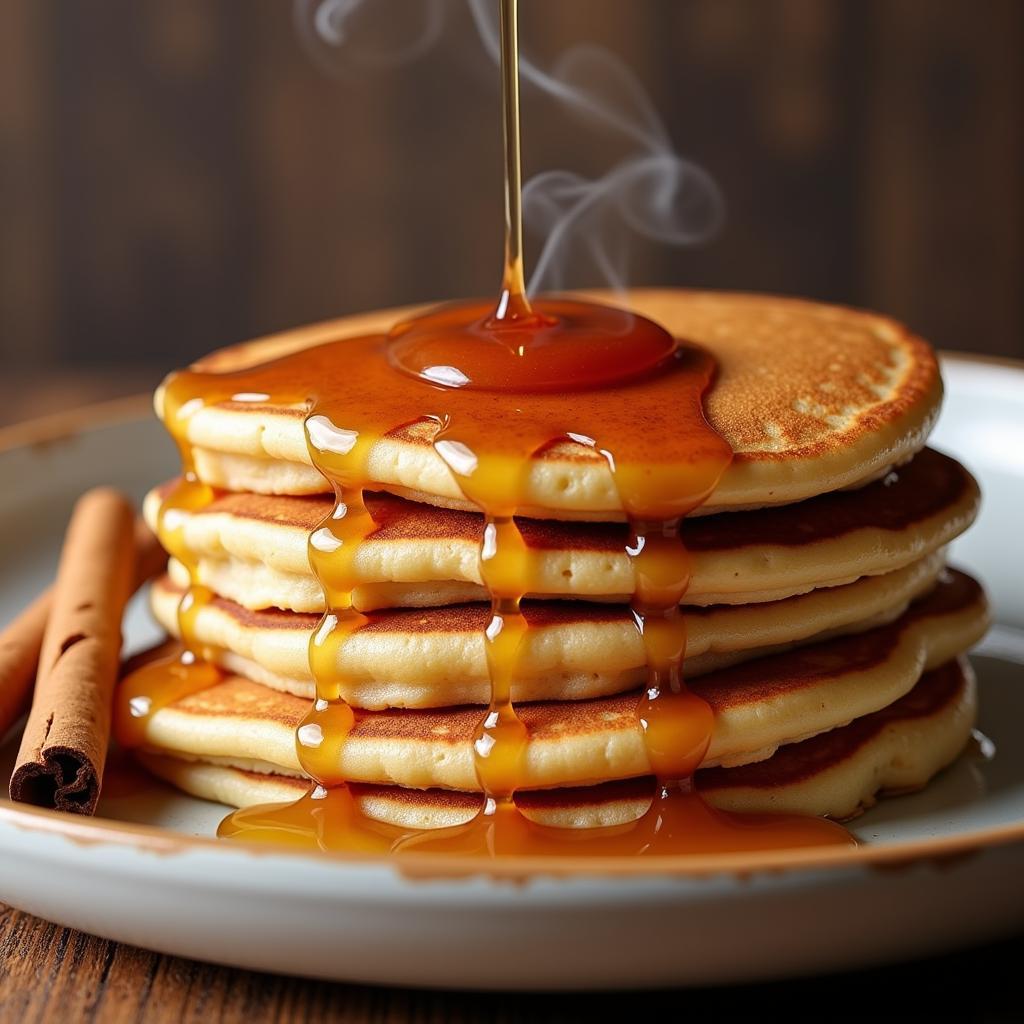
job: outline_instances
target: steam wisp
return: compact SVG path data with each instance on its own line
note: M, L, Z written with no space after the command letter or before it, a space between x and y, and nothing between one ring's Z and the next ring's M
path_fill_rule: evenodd
M715 234L723 221L724 205L719 189L706 171L677 153L663 123L636 77L622 61L608 51L588 43L570 47L548 71L522 55L519 63L521 82L557 101L573 117L625 145L628 154L595 179L567 169L546 170L527 180L523 190L524 229L544 240L527 285L530 295L592 284L620 290L626 288L632 236L675 246L699 244ZM415 4L394 4L398 23L416 14L410 37L384 49L354 45L365 0L296 0L298 29L318 64L337 74L348 60L365 67L393 67L423 55L441 36L446 12L442 0L420 0ZM496 62L501 58L497 0L468 0L472 17L488 54Z

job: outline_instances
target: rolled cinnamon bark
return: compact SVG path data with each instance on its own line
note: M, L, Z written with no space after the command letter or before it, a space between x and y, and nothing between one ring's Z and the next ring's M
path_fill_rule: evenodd
M28 709L42 641L52 601L52 587L38 597L0 632L0 739Z
M24 611L0 638L0 710L23 708L28 685L24 683L41 620L46 619L38 654L35 693L10 787L12 800L90 815L97 804L110 733L110 711L121 646L121 621L125 604L135 587L160 566L159 546L145 527L134 526L131 503L116 491L102 488L87 493L77 502L65 539L55 586Z
M0 740L27 711L31 704L33 683L35 679L43 637L53 601L53 587L49 587L0 632ZM166 564L167 555L152 532L141 518L135 520L134 539L136 562L135 589L162 572Z

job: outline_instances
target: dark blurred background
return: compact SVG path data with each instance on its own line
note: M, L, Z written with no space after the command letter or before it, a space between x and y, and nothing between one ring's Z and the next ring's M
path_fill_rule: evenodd
M304 322L387 304L495 292L500 251L498 82L461 0L443 0L449 15L437 45L417 61L390 68L355 67L333 77L321 71L299 41L289 0L0 0L0 421L152 385L160 372L214 347ZM637 243L631 281L776 291L877 308L907 321L940 347L1024 357L1024 2L999 0L521 0L523 48L543 64L579 40L605 44L636 71L679 150L713 174L727 199L727 223L712 241L690 250ZM583 170L600 165L606 143L543 98L524 96L525 173L564 164Z

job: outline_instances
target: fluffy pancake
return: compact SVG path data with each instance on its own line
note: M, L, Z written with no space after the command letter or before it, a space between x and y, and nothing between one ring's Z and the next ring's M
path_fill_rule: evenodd
M926 673L909 693L884 709L816 737L780 748L771 758L745 767L705 769L695 776L699 790L712 805L731 811L801 813L847 819L874 803L878 792L903 792L924 786L934 774L954 760L968 741L976 712L976 690L968 664L961 658ZM144 752L139 757L150 771L200 798L240 807L295 799L307 790L307 782L297 777ZM587 788L561 789L517 793L516 802L525 816L547 825L582 828L621 824L640 817L650 800L650 779L638 778ZM370 818L405 827L428 828L462 824L479 809L479 795L435 789L424 790L354 785L362 809Z
M430 707L488 703L490 690L483 633L490 615L488 604L477 603L427 609L370 612L366 625L350 636L338 652L337 677L345 681L340 695L352 706L369 709ZM776 602L688 609L686 671L689 678L793 644L876 627L903 614L909 602L929 589L943 566L941 551L896 571ZM514 701L583 699L610 695L640 686L645 674L644 648L631 614L625 606L551 600L523 604L530 629L520 650L519 674L511 689ZM194 638L221 667L275 689L309 699L315 695L307 650L321 617L278 610L252 611L224 598L216 598L193 617ZM184 591L165 577L151 587L151 606L156 618L171 635L178 636L177 605Z
M987 607L979 585L961 573L950 573L929 594L893 623L853 636L838 638L712 673L692 681L691 689L710 704L715 716L713 737L703 765L736 765L766 759L781 745L800 741L884 708L908 693L925 671L957 656L979 639L987 625ZM154 711L144 722L144 745L153 752L226 763L240 768L298 772L294 734L310 703L238 677L228 677L219 684ZM635 712L637 693L586 701L521 704L518 711L529 735L521 775L523 789L584 785L648 774L649 762ZM341 749L340 774L355 782L476 791L472 741L481 717L479 707L462 707L438 710L397 710L361 713Z
M872 480L911 457L924 443L941 401L941 383L932 350L896 322L874 314L797 300L753 295L654 290L633 292L629 299L634 308L675 333L706 346L718 359L719 375L705 402L708 419L735 451L735 459L701 513L787 503ZM249 401L231 401L202 408L188 420L199 475L212 485L238 491L300 495L329 489L310 462L303 429L304 408ZM522 514L553 518L621 519L621 504L606 461L592 447L565 440L535 454L526 485ZM382 489L451 507L469 507L449 470L430 444L437 424L420 422L392 431L371 451L368 474ZM401 314L393 310L313 326L223 350L197 363L200 370L233 371L329 340L386 330ZM161 410L162 390L155 401Z
M969 526L977 512L979 494L975 481L956 461L927 448L905 467L860 490L822 495L789 507L719 515L686 522L682 535L692 556L692 576L685 600L691 605L734 604L776 600L900 568L943 546ZM322 589L310 570L307 549L310 535L333 508L330 498L223 494L202 512L182 515L184 543L198 564L198 581L248 608L277 607L304 613L323 610ZM447 510L376 494L367 502L379 528L361 543L353 564L364 584L355 590L356 605L364 610L386 607L423 607L484 599L479 558L484 519L476 513ZM534 595L625 602L635 589L631 560L625 555L626 527L609 524L521 520L522 532L531 555ZM162 491L157 489L145 501L146 519L154 526Z

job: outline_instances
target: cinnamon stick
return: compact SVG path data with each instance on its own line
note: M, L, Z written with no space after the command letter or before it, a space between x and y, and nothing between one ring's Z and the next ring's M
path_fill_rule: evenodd
M39 596L0 632L0 741L10 728L29 711L32 697L32 685L35 679L43 637L53 601L53 586ZM136 560L135 589L161 572L166 564L167 556L154 535L142 519L137 517L135 524L134 543Z
M144 526L134 526L131 504L116 491L102 488L87 493L76 505L65 538L55 586L26 609L0 637L0 710L17 715L26 698L34 651L38 652L35 693L9 790L12 800L90 815L97 804L110 733L110 709L119 660L123 609L132 591L159 566L158 544ZM38 648L35 643L42 620L46 620Z
M0 634L0 739L28 709L42 641L52 601L52 587L31 602Z

